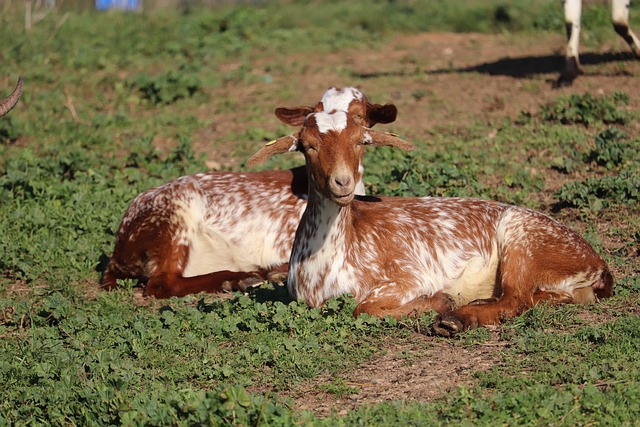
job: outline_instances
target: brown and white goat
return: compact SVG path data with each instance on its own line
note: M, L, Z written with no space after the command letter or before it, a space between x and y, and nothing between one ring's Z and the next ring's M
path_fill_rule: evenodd
M433 310L441 314L434 326L438 334L449 335L477 325L498 324L502 318L515 316L542 300L558 303L594 301L612 294L612 277L605 263L584 239L566 226L539 212L496 202L469 198L443 198L359 197L354 194L355 183L361 178L358 168L366 146L393 146L408 150L414 147L394 135L361 127L344 111L330 114L319 112L308 116L301 130L261 149L249 159L248 165L256 164L273 155L290 151L300 151L305 155L309 186L308 203L296 233L289 265L288 286L291 295L313 307L321 306L327 299L349 293L357 300L354 316L363 313L380 317L390 315L396 317Z
M101 283L102 288L110 290L116 287L117 279L133 278L146 285L143 294L163 298L202 292L218 292L231 289L243 289L248 285L258 283L273 273L286 272L295 230L306 205L307 175L303 166L289 170L245 173L213 172L184 176L138 195L129 206L120 225L113 254L106 268ZM396 106L369 103L365 95L357 89L348 87L343 89L330 88L316 107L279 108L275 113L285 123L299 125L310 110L347 111L360 123L371 126L377 123L389 123L395 120L397 113ZM360 184L359 191L364 192L364 186Z
M558 81L559 85L570 85L577 77L581 71L578 51L579 43L582 0L564 0L564 13L567 39L567 43L564 68ZM629 27L629 14L630 0L611 0L611 14L613 25L615 30L627 43L636 57L640 59L640 40Z
M10 95L6 98L0 101L0 117L5 116L17 103L21 95L23 87L23 81L22 77L19 77L16 87Z

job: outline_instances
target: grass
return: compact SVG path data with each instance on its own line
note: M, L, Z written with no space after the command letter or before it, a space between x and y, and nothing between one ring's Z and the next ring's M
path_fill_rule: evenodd
M323 75L321 64L304 63L304 54L311 49L329 55L375 48L403 32L462 31L542 35L563 30L556 1L512 2L508 5L485 2L287 2L285 10L277 3L184 12L146 11L139 15L54 10L27 32L22 28L22 11L6 6L0 19L0 51L2 95L7 93L19 73L25 77L25 90L20 105L0 121L0 378L5 386L0 401L1 425L413 425L538 425L635 424L640 391L637 312L640 290L637 265L640 225L637 219L640 169L638 115L628 108L630 94L559 93L554 101L493 123L478 119L455 129L440 127L426 133L411 129L420 148L414 154L382 149L367 153L366 188L372 194L486 197L543 209L580 230L613 267L618 280L615 298L591 307L538 307L494 330L480 329L447 341L445 345L474 350L493 342L505 342L500 363L474 375L472 387L461 386L430 402L404 401L366 404L346 414L323 417L299 410L290 393L323 375L334 379L319 388L336 399L362 392L343 379L357 366L374 358L387 342L429 334L432 315L400 322L351 316L355 301L346 295L314 310L290 300L285 289L275 284L225 298L200 295L165 301L142 300L129 281L118 292L98 292L97 284L123 212L137 193L176 177L206 169L201 133L213 129L206 148L220 154L221 168L236 169L259 141L290 131L267 116L275 104L298 93L280 82L295 74ZM602 6L586 9L583 25L586 45L614 38ZM421 83L410 94L413 103L432 98L429 77L417 76ZM381 76L371 96L377 102L394 92L393 79ZM299 163L299 158L269 163L265 168ZM407 364L423 356L406 354Z

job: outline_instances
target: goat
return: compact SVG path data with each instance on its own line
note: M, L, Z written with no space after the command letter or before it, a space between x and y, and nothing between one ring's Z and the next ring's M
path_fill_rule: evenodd
M245 290L247 286L258 283L274 274L285 273L295 231L306 204L307 175L303 166L288 170L247 173L213 172L184 176L140 194L130 204L119 226L114 251L101 280L101 287L109 291L117 286L117 279L133 278L145 285L144 295L165 298L201 292L220 292L234 289ZM357 89L349 87L342 89L330 88L316 107L278 108L275 114L286 123L300 123L309 111L324 110L348 110L360 123L371 126L377 123L389 123L395 120L398 110L391 104L382 105L369 103L365 95ZM364 192L364 186L360 182L359 191Z
M19 77L16 87L10 95L6 98L0 101L0 117L2 117L9 113L9 112L17 103L22 93L23 85L23 81L22 77Z
M542 300L557 303L593 301L612 295L613 279L606 264L584 239L572 230L540 212L492 201L469 198L445 198L359 197L354 194L355 183L361 178L358 168L366 146L391 146L409 150L416 147L394 135L361 127L346 113L339 111L330 115L322 112L309 114L301 130L260 149L248 160L247 165L254 165L274 155L291 151L301 151L305 158L309 182L308 202L295 236L288 271L288 290L293 298L306 301L310 307L319 307L328 299L349 293L356 299L355 317L363 313L383 318L388 315L397 317L434 310L440 314L433 327L440 335L451 335L471 327L499 323L502 318L515 316Z
M577 77L581 72L578 50L579 43L582 0L564 0L564 12L566 32L568 40L566 50L564 67L558 80L558 85L570 85ZM612 20L615 31L627 42L636 57L640 59L640 41L629 26L629 14L630 0L611 0Z

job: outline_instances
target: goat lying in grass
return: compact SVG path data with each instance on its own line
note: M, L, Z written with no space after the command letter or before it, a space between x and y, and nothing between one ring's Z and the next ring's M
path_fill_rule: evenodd
M6 98L0 101L0 117L2 117L9 113L9 112L17 103L21 95L23 87L23 81L22 77L19 77L16 87L12 93Z
M244 290L247 286L261 282L272 274L286 272L295 230L306 205L307 175L303 166L289 170L246 173L212 172L182 177L138 195L129 206L120 225L113 254L103 275L101 287L108 290L115 288L119 279L132 278L146 284L143 294L163 298L201 292L217 292L234 289ZM389 123L395 121L397 110L393 105L370 104L360 90L351 87L342 89L330 88L315 107L279 108L275 114L285 123L299 125L310 111L346 111L362 124L372 126L377 123ZM365 188L360 182L358 190L363 193Z
M558 81L559 85L570 85L577 77L581 73L578 49L579 43L582 0L564 0L564 12L567 37L568 41L566 51L564 68ZM613 25L615 30L627 43L636 57L640 59L640 41L629 27L629 14L630 0L611 0L611 14Z
M288 286L291 295L313 307L321 306L326 300L347 293L353 294L358 304L353 315L364 313L380 317L391 316L398 317L434 310L441 314L434 326L438 333L447 336L478 325L498 324L502 318L515 316L542 300L557 303L576 303L592 301L612 295L613 279L605 263L584 239L566 226L539 212L496 202L467 198L446 198L356 197L354 191L355 185L362 178L358 168L366 146L392 146L408 150L414 146L393 135L359 126L348 114L339 111L332 114L321 112L308 115L301 130L264 147L249 159L248 165L256 164L273 155L291 151L300 151L305 155L309 187L309 200L296 233L289 265Z

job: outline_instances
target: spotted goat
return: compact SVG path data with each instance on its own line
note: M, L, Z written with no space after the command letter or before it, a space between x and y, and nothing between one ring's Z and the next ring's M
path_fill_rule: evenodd
M0 117L2 117L9 113L17 103L22 93L23 87L23 81L22 77L19 77L16 87L10 95L6 98L0 101Z
M579 44L581 15L582 7L582 0L564 0L564 12L566 32L568 41L567 43L564 68L558 81L559 85L570 85L578 76L581 72L578 50ZM640 59L640 41L634 32L629 28L629 16L630 0L611 0L611 12L612 22L615 30L625 41L629 46L636 57Z
M144 295L165 298L201 292L218 292L235 289L243 290L275 274L285 273L296 228L306 205L307 177L304 166L288 170L240 173L226 172L210 172L181 177L138 195L130 204L120 224L113 254L105 270L101 283L103 289L111 290L117 286L117 279L135 279L144 285ZM329 88L315 107L277 108L276 115L285 123L298 126L310 111L346 111L358 122L367 126L394 121L398 112L394 105L371 104L362 92L351 87L341 89ZM358 191L364 194L364 187L360 181Z
M349 115L341 111L331 114L321 112L310 114L300 130L262 148L249 159L248 165L257 164L274 155L292 151L302 151L306 160L309 188L309 200L295 235L287 279L290 295L316 308L331 298L351 293L358 302L353 315L364 313L377 317L410 315L435 310L440 314L433 326L438 333L447 336L478 325L498 324L502 318L516 316L540 301L555 303L577 303L594 301L612 295L613 279L605 263L584 239L566 226L539 212L498 202L469 198L439 198L363 197L354 195L355 184L362 178L358 169L366 146L391 146L410 151L414 146L394 135L366 128L356 123Z

